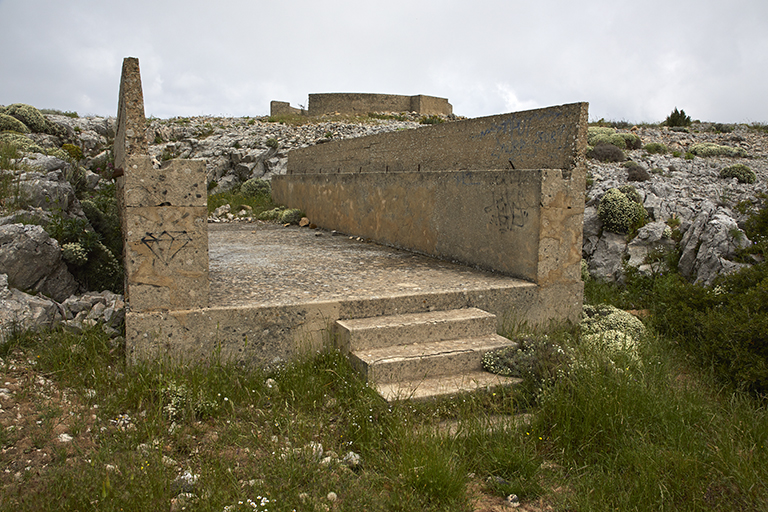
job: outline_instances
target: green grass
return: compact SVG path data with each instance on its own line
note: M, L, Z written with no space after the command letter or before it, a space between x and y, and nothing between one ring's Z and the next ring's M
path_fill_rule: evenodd
M3 379L44 376L67 396L26 386L15 399L29 404L24 429L3 429L1 462L11 473L0 473L3 491L0 510L166 510L180 491L174 479L185 470L196 475L194 510L222 510L248 500L270 499L269 510L443 510L470 511L476 498L497 499L516 493L524 503L542 500L559 510L759 510L768 507L768 410L760 399L719 388L705 374L690 371L672 344L653 334L644 339L641 362L597 354L580 346L577 329L562 330L550 334L578 354L574 363L535 391L535 406L527 401L524 417L518 390L494 390L442 401L386 403L356 377L345 357L336 352L322 352L272 370L246 369L221 362L215 356L193 367L174 367L162 362L127 366L121 346L112 344L97 328L79 335L58 332L22 335L0 347L0 373ZM46 453L45 461L15 478L18 459ZM335 461L352 450L362 456L362 466L353 470ZM311 443L319 443L332 459L326 464L312 452ZM75 438L69 445L55 441L61 426ZM338 501L328 501L329 492L337 493ZM22 455L7 449L19 445Z

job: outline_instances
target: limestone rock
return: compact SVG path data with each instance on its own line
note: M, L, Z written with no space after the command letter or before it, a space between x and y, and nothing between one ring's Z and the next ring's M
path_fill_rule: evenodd
M19 177L19 185L21 196L28 205L64 215L68 217L86 219L81 206L70 183L66 180L61 170L55 170L45 174L38 172L24 172Z
M672 251L675 247L675 242L671 238L671 228L662 222L652 222L640 228L636 237L628 243L627 250L629 257L628 265L638 268L642 271L649 272L655 269L659 271L659 268L648 264L646 260L649 256L653 256L660 252Z
M78 286L62 259L58 243L48 235L41 226L33 225L11 224L0 227L0 272L8 275L8 283L15 288L43 293L57 301L62 301L76 291Z
M7 337L16 329L36 329L42 326L51 326L61 318L58 307L52 300L31 295L9 287L7 274L0 274L0 344L6 341Z
M589 272L591 276L597 279L609 281L616 281L623 279L623 268L622 264L627 248L626 235L622 235L605 231L600 239L589 263Z

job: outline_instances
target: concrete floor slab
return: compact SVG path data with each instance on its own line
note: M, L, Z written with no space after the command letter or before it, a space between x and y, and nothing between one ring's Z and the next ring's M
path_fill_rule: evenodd
M273 306L325 302L366 300L413 295L473 291L530 284L525 281L413 253L319 230L259 222L209 224L210 306Z

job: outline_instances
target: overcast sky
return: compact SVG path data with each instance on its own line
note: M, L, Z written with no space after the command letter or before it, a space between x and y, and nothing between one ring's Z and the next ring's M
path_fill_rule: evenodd
M768 122L768 0L525 0L323 0L0 0L0 104L20 103L98 115L115 115L122 59L128 56L139 57L147 116L166 117L198 115L254 116L268 114L270 100L290 101L293 106L306 105L309 92L360 92L448 97L456 114L474 117L581 101L590 102L590 120L662 121L676 106L698 120L724 122Z

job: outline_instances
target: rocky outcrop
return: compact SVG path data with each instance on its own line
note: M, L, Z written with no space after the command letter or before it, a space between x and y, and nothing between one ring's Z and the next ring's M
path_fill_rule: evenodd
M77 291L78 286L63 260L59 244L40 226L34 225L13 224L0 227L0 273L7 274L7 282L12 287L46 295L58 301L62 301Z
M622 280L627 265L645 272L662 271L660 252L677 251L680 255L678 268L681 274L700 284L710 285L721 273L737 270L744 265L735 261L738 251L751 243L741 228L747 217L745 206L756 204L757 194L768 193L768 135L744 126L737 126L731 133L712 133L708 125L697 125L691 133L671 131L665 128L644 128L629 130L641 138L643 145L651 143L665 144L668 153L657 154L641 149L626 151L628 158L649 172L650 180L631 182L626 164L588 160L590 186L587 191L584 227L583 254L592 277L608 280ZM637 191L650 222L633 236L615 234L605 230L597 215L597 208L604 194L612 188L619 188L630 183ZM747 157L714 156L703 158L688 153L690 149L701 142L734 148L733 152ZM737 163L746 164L757 176L755 184L741 183L735 178L720 178L721 170Z

